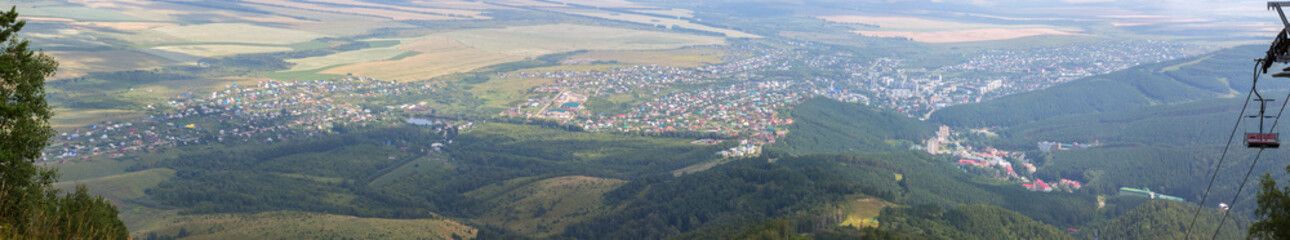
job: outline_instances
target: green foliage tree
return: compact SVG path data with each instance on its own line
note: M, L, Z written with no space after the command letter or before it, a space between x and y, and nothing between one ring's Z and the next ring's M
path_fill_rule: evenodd
M1290 186L1283 186L1278 188L1276 181L1272 178L1270 174L1265 173L1262 177L1261 184L1261 188L1257 197L1258 208L1254 211L1259 220L1250 226L1248 230L1250 238L1261 239L1285 239L1290 238ZM1287 166L1286 171L1290 173L1290 166Z
M59 198L57 190L50 187L56 178L56 171L35 165L35 161L54 133L48 122L52 115L51 109L45 98L44 81L54 74L58 64L52 57L29 49L29 42L18 37L16 33L24 27L26 21L17 21L16 6L7 12L0 13L0 238L11 239L121 239L128 237L125 227L116 216L116 209L101 198L89 196L82 186L74 193Z

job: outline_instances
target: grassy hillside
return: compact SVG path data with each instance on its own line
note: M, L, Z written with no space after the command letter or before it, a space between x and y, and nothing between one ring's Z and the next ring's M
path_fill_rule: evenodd
M145 230L137 236L142 239L162 239L173 237L188 239L380 239L453 239L474 237L476 230L453 220L443 219L398 219L364 218L349 216L289 211L275 211L252 214L214 214L188 215L170 219L155 228Z
M578 176L566 176L533 181L521 181L528 183L514 188L506 188L507 184L484 187L465 194L481 201L488 201L490 205L499 206L486 212L474 220L483 224L502 227L527 236L546 237L561 233L566 226L582 222L588 219L610 213L613 209L603 203L603 194L625 184L624 180Z
M1252 57L1262 56L1262 46L1242 46L1199 56L1152 64L1147 64L1111 73L1073 81L1042 90L1003 97L989 102L966 104L948 107L932 114L930 121L957 127L1009 126L1077 114L1119 111L1154 105L1180 103L1219 97L1242 96L1249 90L1253 66ZM1285 84L1272 81L1264 81L1261 87L1285 88Z

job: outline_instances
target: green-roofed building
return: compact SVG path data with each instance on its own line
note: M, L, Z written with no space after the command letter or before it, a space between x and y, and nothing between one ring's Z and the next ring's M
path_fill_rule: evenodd
M1143 197L1153 199L1158 199L1175 201L1180 202L1187 202L1183 199L1178 197L1172 196L1156 193L1147 188L1140 189L1124 187L1121 187L1119 191L1119 196L1128 196Z

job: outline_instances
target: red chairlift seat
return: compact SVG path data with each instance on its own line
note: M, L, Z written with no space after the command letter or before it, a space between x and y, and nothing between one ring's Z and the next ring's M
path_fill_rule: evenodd
M1274 112L1272 115L1266 114L1266 110L1267 103L1275 101L1272 99L1257 99L1251 103L1252 107L1256 107L1255 113L1246 116L1245 125L1247 129L1245 136L1245 142L1248 148L1259 148L1263 149L1270 148L1279 148L1279 134L1273 130L1272 126L1278 117Z
M1279 144L1278 133L1246 133L1246 145L1250 148L1278 148Z

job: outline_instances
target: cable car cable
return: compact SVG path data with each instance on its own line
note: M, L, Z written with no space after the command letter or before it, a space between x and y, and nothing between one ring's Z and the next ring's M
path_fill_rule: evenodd
M1245 178L1233 197L1231 203L1228 207L1228 210L1224 211L1223 217L1221 218L1220 223L1214 233L1211 239L1216 239L1219 233L1224 225L1227 218L1239 197L1240 194L1243 189L1248 181L1250 175L1257 164L1257 163L1260 158L1264 148L1260 148L1260 149L1249 169L1246 173Z
M1239 198L1241 192L1247 183L1250 175L1257 164L1260 158L1264 148L1261 148L1256 156L1240 186L1236 192L1231 202L1220 221L1220 224L1213 235L1212 239L1216 239L1219 232L1225 223L1226 219ZM1268 131L1273 133L1277 126L1281 115L1285 109L1287 101L1285 100L1290 100L1290 93L1287 93L1287 98L1283 99L1283 104L1277 114L1271 127Z
M1228 140L1213 173L1201 200L1194 212L1192 220L1185 232L1185 239L1189 238L1190 231L1194 226L1196 220L1212 188L1213 184L1222 165L1225 160L1226 155L1243 118L1245 110L1248 108L1249 102L1255 90L1257 80L1259 75L1258 71L1260 64L1256 62L1254 70L1253 82L1249 93L1247 93L1247 98L1242 106L1242 108L1234 125Z

